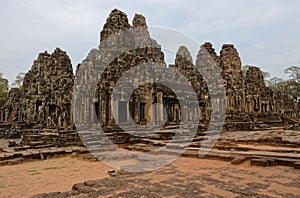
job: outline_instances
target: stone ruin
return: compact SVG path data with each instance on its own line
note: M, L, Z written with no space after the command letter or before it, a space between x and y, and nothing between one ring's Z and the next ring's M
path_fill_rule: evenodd
M95 99L97 116L101 119L102 126L107 127L119 122L127 122L130 115L135 122L141 124L145 122L154 123L150 115L158 111L150 106L161 99L167 110L166 115L161 116L170 124L175 124L179 122L179 115L183 114L184 109L180 109L178 100L172 100L173 96L168 94L166 89L161 86L154 88L148 85L144 86L138 90L140 96L145 95L149 97L132 97L129 105L126 101L119 101L113 105L117 107L115 115L118 117L113 117L111 103L111 95L118 79L127 71L142 63L149 61L162 63L162 67L167 67L160 46L151 38L147 29L145 18L141 15L135 15L131 26L128 22L128 19L125 13L117 10L113 10L107 20L101 35L99 49L92 50L86 60L81 65L81 67L86 67L86 71L93 72L88 70L88 65L93 63L93 58L102 55L102 50L110 45L107 42L103 43L103 41L113 35L125 30L132 29L139 27L145 27L130 40L120 40L113 42L113 46L118 42L127 47L132 41L136 45L141 45L144 43L155 43L155 47L150 49L146 47L143 51L139 50L127 52L111 62L102 76L102 79L98 86L98 90ZM275 93L265 85L263 77L259 69L255 67L250 67L246 75L244 75L241 69L241 60L235 47L230 44L224 44L219 57L210 43L205 43L203 46L211 56L215 62L222 70L222 75L226 82L226 99L227 103L226 107L227 113L225 129L230 130L249 130L259 127L269 125L283 125L288 118L296 118L297 112L293 99L285 97L288 102L278 101L279 95L285 93ZM200 110L200 120L204 122L209 120L211 108L211 102L206 83L200 73L196 71L190 53L186 47L180 46L176 56L175 65L169 65L169 67L175 67L190 81L198 96L198 107ZM88 112L82 110L91 108L80 104L75 106L82 106L76 116L79 122L85 123L91 117ZM106 56L111 56L119 49L111 48ZM135 38L142 38L142 41ZM184 118L188 121L189 117ZM89 79L81 79L85 81ZM150 107L150 111L146 107ZM140 33L143 37L139 36Z
M72 126L71 102L74 77L71 62L67 54L57 47L51 55L46 52L39 54L37 59L34 62L30 71L25 75L23 85L21 89L15 88L11 89L8 95L8 100L1 112L1 121L7 123L22 123L31 128L58 128Z
M33 159L44 159L55 156L69 154L94 160L101 159L99 153L106 153L108 158L116 161L132 159L136 162L146 163L148 159L136 157L130 153L114 156L114 149L102 139L98 142L99 130L93 130L94 123L101 124L107 138L120 147L132 151L153 152L154 155L172 155L198 158L200 153L206 158L221 159L238 165L250 159L250 164L263 166L278 165L292 166L299 169L300 165L300 157L297 149L300 145L299 130L296 120L298 112L295 103L287 93L274 92L266 86L261 71L255 67L250 67L245 75L241 69L242 63L236 48L231 44L223 44L220 54L216 53L211 43L203 43L194 62L187 47L179 45L174 64L167 66L160 46L149 34L145 19L142 15L136 14L131 25L128 21L126 14L118 10L113 10L109 16L100 35L100 43L97 49L92 49L85 60L78 66L74 76L71 63L67 53L58 48L51 54L41 52L34 62L31 69L26 75L21 89L14 88L9 91L8 100L0 112L0 165L14 164ZM156 65L163 70L157 73L168 81L169 72L176 70L188 80L196 95L195 101L186 86L178 81L172 82L178 89L176 93L183 94L188 98L183 104L179 103L180 97L169 87L162 83L149 82L144 84L138 84L136 80L140 77L147 79L153 70L137 70L133 70L144 64ZM209 153L204 153L209 146L204 140L214 135L214 131L207 130L213 113L212 108L215 104L221 104L226 110L225 123L222 132ZM227 102L218 101L218 92L209 93L210 82L215 80L215 71L210 67L212 63L221 71L222 79L217 79L226 89L225 97ZM124 130L130 128L130 118L140 126L148 124L162 127L153 133L142 137ZM186 130L178 129L183 122L189 127L197 117L197 134L192 137L187 136ZM202 76L196 68L202 67L209 72ZM129 74L122 85L118 88L118 80ZM123 31L128 31L126 37L113 37ZM154 150L163 147L169 149L166 153ZM211 56L205 62L200 61L207 53ZM129 100L125 98L126 93L131 93ZM173 140L178 133L181 139ZM83 146L83 139L86 146L90 146L90 150ZM266 150L264 144L272 147ZM96 65L105 66L103 70ZM8 146L2 146L6 140ZM114 90L118 90L116 98ZM93 88L91 93L86 90ZM163 106L155 105L157 102Z
M1 110L1 115L0 138L22 138L20 144L26 147L33 148L41 148L54 146L81 145L80 139L73 127L71 102L72 98L72 92L74 81L74 76L71 62L67 54L57 47L52 54L45 52L39 54L37 59L33 63L31 70L25 76L22 88L13 88L9 91L8 100L5 105Z
M185 46L180 46L176 55L175 64L168 67L164 60L164 55L158 43L150 37L147 27L145 17L139 14L135 15L131 26L128 21L127 15L116 9L110 13L100 35L100 44L98 49L92 49L86 59L77 67L76 76L78 81L92 82L94 74L100 71L92 71L90 66L94 64L92 60L102 59L104 64L108 65L101 77L100 81L95 88L97 90L92 102L97 110L85 111L92 107L80 97L73 99L77 108L76 112L72 109L72 94L74 82L74 76L70 59L66 53L58 48L51 54L45 52L40 54L33 64L31 69L25 76L22 89L14 88L10 90L7 103L2 107L0 115L1 128L38 129L74 129L73 114L76 123L86 123L96 114L103 128L117 130L117 123L126 123L131 115L135 123L142 124L150 123L155 124L166 119L168 125L178 125L182 119L187 120L192 119L188 116L197 109L200 113L195 116L200 118L199 124L205 124L209 123L212 102L205 80L195 68L191 55ZM284 93L274 92L266 86L261 71L255 67L250 67L245 76L242 72L241 67L242 63L236 48L231 44L224 44L219 56L214 50L211 43L204 43L201 47L207 51L218 67L222 70L222 74L226 88L226 119L225 130L249 130L279 126L286 126L296 121L297 115L297 108L291 97ZM160 84L147 84L139 87L128 101L115 101L116 109L111 108L111 95L118 80L123 74L136 66L148 62L155 62L166 68L175 68L189 80L197 95L199 101L190 101L189 109L182 109L172 90ZM122 31L137 28L135 33L122 39L113 40L112 36ZM139 46L139 49L131 50L125 53L120 49L111 47L111 44L118 44L126 46ZM160 108L155 109L153 104L158 102L163 104L167 111L162 113ZM122 54L113 60L108 59L118 52ZM80 90L84 96L86 87L74 87ZM155 121L151 115L155 113L160 114ZM84 75L79 73L79 68L84 71ZM113 117L112 111L118 116ZM195 63L199 62L198 57ZM149 45L153 47L144 47Z

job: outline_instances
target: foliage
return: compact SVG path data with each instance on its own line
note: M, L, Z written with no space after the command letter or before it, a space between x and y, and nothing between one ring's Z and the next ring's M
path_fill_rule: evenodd
M291 66L284 70L285 74L289 74L289 79L287 80L281 79L283 78L274 77L268 80L265 79L270 77L270 74L267 72L261 71L264 77L266 85L272 89L274 91L279 91L284 92L290 94L297 104L297 105L300 112L300 67L298 66ZM251 65L246 65L242 67L242 70L245 76L247 71Z
M23 79L24 81L25 74L26 73L22 72L17 75L15 80L12 84L13 87L17 87L21 89L22 89Z
M285 73L289 74L290 79L286 80L284 80L280 78L275 77L269 80L267 85L275 91L280 91L285 92L291 95L293 99L297 102L298 109L300 110L300 67L298 66L291 66L286 69L285 68Z
M2 77L3 75L4 74L0 73L0 107L1 107L5 104L7 100L8 88L8 80Z
M270 79L267 81L266 80L266 85L272 89L275 90L280 90L284 81L282 78L274 77Z
M285 68L285 73L289 74L290 79L287 81L286 82L286 86L288 90L288 91L297 103L298 108L300 111L300 67L298 66L291 66L286 69Z
M289 77L293 80L297 82L295 83L300 83L300 67L298 66L290 66L289 68L285 69L285 73L288 74L289 74Z

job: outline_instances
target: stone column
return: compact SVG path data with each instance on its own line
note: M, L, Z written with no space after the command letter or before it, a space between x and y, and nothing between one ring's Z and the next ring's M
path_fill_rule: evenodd
M139 112L140 114L139 109L139 105L140 105L137 99L135 99L134 102L134 113L133 117L135 118L133 118L136 123L138 123L140 120L139 115L140 117Z
M158 92L157 95L157 103L161 105L157 105L157 120L158 124L163 122L164 117L163 113L164 115L163 106L163 94L162 92Z
M129 122L129 119L131 115L130 114L129 107L129 103L127 100L126 104L127 118L126 122Z

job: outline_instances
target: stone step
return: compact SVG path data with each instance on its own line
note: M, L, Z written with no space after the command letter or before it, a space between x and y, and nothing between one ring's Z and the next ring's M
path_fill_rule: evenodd
M249 159L262 159L267 160L266 165L275 165L294 166L294 164L300 162L300 154L290 153L282 153L274 152L266 151L268 152L262 151L244 151L246 152L238 151L227 151L214 149L210 150L203 147L201 149L192 147L188 147L181 156L186 157L194 157L198 158L199 154L203 154L203 158L215 159L227 161L233 161L233 164L238 164L243 162ZM164 151L160 151L156 154L179 155L182 153L182 149L187 145L178 144L180 145L173 144L166 146L168 147ZM138 144L135 146L128 146L128 150L140 150L145 151L148 145ZM153 154L157 148L152 148ZM237 163L234 162L235 158ZM242 158L238 160L237 158Z
M24 162L24 158L16 158L12 159L8 159L3 161L0 161L0 166L7 165L12 165L19 164Z
M40 145L44 145L45 143L45 141L35 141L37 142L33 141L28 144L33 147Z
M263 166L271 166L276 165L276 164L275 160L271 159L263 158L253 158L250 160L250 164L252 165Z
M46 148L56 146L52 144L45 144L43 145L38 145L33 147L37 149L43 148Z
M64 147L60 148L52 147L36 149L29 149L21 151L13 152L9 153L5 153L5 152L0 153L0 161L4 161L11 160L19 158L28 159L44 159L48 157L52 157L52 156L68 154L76 152L81 153L85 153L87 152L86 148L82 147L76 147L72 146L70 147ZM3 165L7 164L6 163L3 162Z

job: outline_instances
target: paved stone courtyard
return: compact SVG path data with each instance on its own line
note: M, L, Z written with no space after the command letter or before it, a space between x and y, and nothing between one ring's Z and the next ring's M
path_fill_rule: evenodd
M181 157L172 164L152 172L144 173L121 173L123 172L110 173L110 177L102 179L87 181L83 183L74 184L70 191L64 192L56 192L45 194L40 194L33 196L34 198L45 197L127 197L137 197L300 197L300 170L282 166L275 166L266 168L259 166L251 166L248 162L238 165L233 165L227 162L222 161Z

